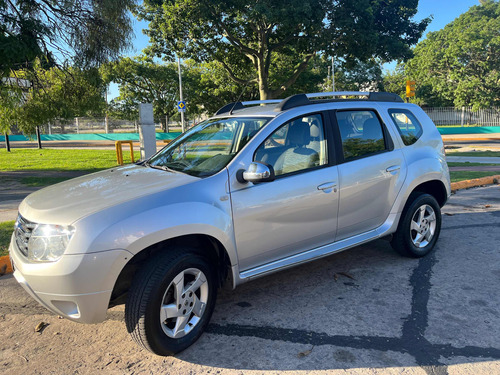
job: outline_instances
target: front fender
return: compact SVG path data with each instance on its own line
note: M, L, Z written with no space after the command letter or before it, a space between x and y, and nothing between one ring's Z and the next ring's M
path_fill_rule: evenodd
M95 239L91 247L94 250L111 246L128 250L135 255L142 250L159 242L184 235L199 234L208 235L220 241L227 251L233 265L237 263L232 224L232 219L230 213L212 205L199 202L181 203L155 208L127 218L110 227Z
M71 254L92 253L116 249L124 249L135 255L142 250L157 243L173 238L185 235L198 234L208 235L218 240L225 248L232 264L237 264L237 259L232 219L231 205L229 195L226 191L227 175L227 170L222 170L218 174L189 184L135 199L95 213L84 218L74 223L75 233L70 242L66 253Z

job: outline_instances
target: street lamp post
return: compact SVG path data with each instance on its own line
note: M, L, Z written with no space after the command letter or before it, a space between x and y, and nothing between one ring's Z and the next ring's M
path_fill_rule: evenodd
M332 55L331 60L331 64L332 80L332 91L335 92L335 86L334 69L334 58Z
M180 57L178 57L178 69L179 81L179 85L180 101L183 101L182 82L181 70ZM181 117L181 121L182 133L186 132L185 131L184 115L184 111L181 111L180 113Z

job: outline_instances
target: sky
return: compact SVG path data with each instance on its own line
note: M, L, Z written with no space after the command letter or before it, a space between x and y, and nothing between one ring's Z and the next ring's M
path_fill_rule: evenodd
M430 16L434 17L426 30L422 39L425 38L425 34L430 31L436 31L441 29L460 15L468 10L472 6L479 5L479 0L419 0L418 11L415 17L416 22ZM140 54L142 50L149 44L149 38L141 32L147 28L147 22L134 20L134 28L135 38L133 42L133 48L126 54L129 56L135 56ZM108 98L109 100L119 95L117 84L111 84L109 90ZM394 63L385 64L384 67L387 70L393 70L396 64Z

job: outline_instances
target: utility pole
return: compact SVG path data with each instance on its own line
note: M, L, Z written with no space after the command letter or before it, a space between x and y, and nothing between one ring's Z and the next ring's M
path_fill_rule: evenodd
M332 91L335 92L335 86L334 69L334 58L332 55L331 62L332 79Z
M328 70L327 83L331 80L330 79L331 68L332 67L328 66ZM328 86L326 86L326 91L328 91Z
M105 96L106 105L105 122L105 133L108 134L109 132L109 126L108 109L108 93L109 85L106 85Z
M178 57L178 69L179 81L179 85L180 101L183 101L182 83L181 68L180 57ZM182 111L180 112L181 116L181 121L182 133L186 132L185 131L184 116L184 112Z

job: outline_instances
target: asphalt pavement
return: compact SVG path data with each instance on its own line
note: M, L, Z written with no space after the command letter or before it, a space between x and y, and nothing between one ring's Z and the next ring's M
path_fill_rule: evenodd
M3 374L37 373L46 374L88 373L151 374L267 374L303 372L321 374L500 374L500 186L489 186L457 192L443 209L443 229L434 252L422 259L403 258L394 252L387 241L379 240L324 259L269 276L241 286L235 290L221 292L208 330L197 343L179 355L168 358L158 357L138 348L128 336L123 321L123 305L110 309L108 321L95 325L82 325L58 318L33 301L17 284L11 275L0 277L0 367ZM40 333L34 332L34 327L42 321L50 324Z

